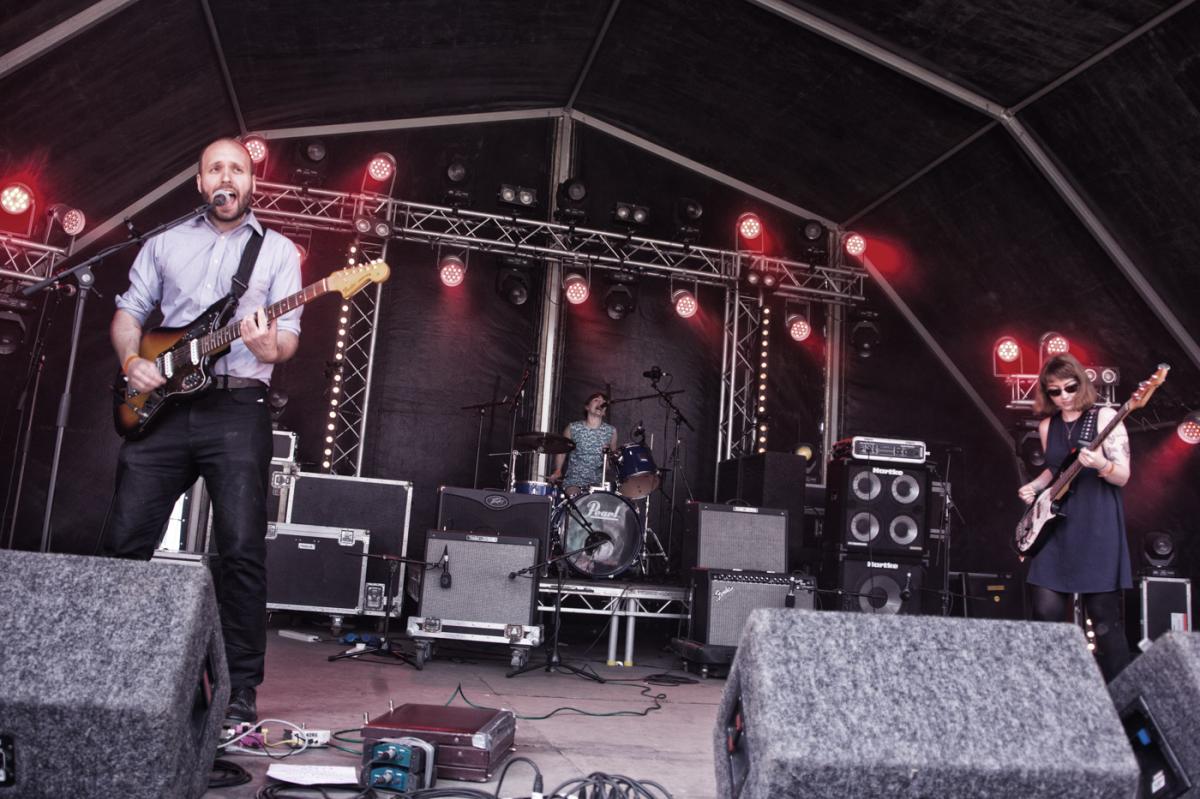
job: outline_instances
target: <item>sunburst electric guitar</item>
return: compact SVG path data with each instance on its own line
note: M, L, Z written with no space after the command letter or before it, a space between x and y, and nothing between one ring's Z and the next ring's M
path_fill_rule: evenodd
M1077 461L1078 451L1072 451L1050 485L1040 493L1036 499L1027 509L1015 530L1015 546L1020 556L1031 557L1047 540L1055 518L1062 515L1062 507L1071 489L1073 481L1084 467ZM1115 416L1086 448L1094 451L1099 448L1116 427L1133 411L1145 406L1154 392L1165 380L1170 367L1161 363L1154 374L1147 380L1141 383L1130 398L1118 410Z
M122 374L118 374L114 386L114 420L117 431L122 437L135 438L144 434L161 414L172 405L205 391L214 382L209 370L213 362L227 351L240 336L239 323L231 321L237 305L227 296L212 305L197 319L186 327L153 329L142 336L139 355L154 362L166 379L166 384L144 394L132 388ZM357 266L345 268L264 309L267 319L272 320L327 293L336 292L348 299L367 285L386 281L391 271L383 260Z

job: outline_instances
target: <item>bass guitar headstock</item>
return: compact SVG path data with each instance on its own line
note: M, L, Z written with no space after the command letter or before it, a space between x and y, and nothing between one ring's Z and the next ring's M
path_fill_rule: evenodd
M1159 364L1154 374L1145 381L1141 382L1128 401L1131 410L1140 409L1145 406L1156 389L1164 382L1171 367L1165 364Z

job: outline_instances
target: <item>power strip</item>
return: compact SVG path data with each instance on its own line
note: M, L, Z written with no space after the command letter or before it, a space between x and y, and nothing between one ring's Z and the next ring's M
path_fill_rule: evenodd
M285 742L294 747L299 747L305 744L310 748L317 747L328 746L331 739L331 730L291 730L291 738Z

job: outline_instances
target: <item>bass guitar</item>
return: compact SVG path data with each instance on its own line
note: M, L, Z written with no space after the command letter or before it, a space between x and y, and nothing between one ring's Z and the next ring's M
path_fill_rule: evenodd
M137 438L144 434L166 409L182 400L199 394L212 386L211 365L241 336L239 323L231 321L237 304L228 296L215 303L187 327L157 328L145 333L141 340L139 356L153 361L166 380L163 385L148 392L139 392L129 385L123 374L118 373L114 385L114 421L118 434L127 438ZM264 309L267 319L272 320L327 293L339 292L346 300L369 284L385 282L391 271L383 260L343 269Z
M1027 509L1016 527L1014 540L1019 556L1030 557L1046 542L1050 531L1046 527L1057 517L1062 515L1062 507L1071 489L1073 481L1084 467L1077 461L1078 451L1072 451L1049 486L1043 490ZM1094 440L1084 446L1090 450L1097 450L1117 426L1133 411L1145 406L1153 393L1165 380L1170 367L1161 363L1154 374L1147 380L1142 382L1127 401L1118 410L1116 414Z

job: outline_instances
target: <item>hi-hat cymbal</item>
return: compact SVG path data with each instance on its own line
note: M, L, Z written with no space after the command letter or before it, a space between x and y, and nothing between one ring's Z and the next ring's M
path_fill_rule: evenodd
M536 431L531 431L517 434L514 440L514 448L521 452L538 452L548 454L561 454L569 452L575 448L575 441L560 434Z

